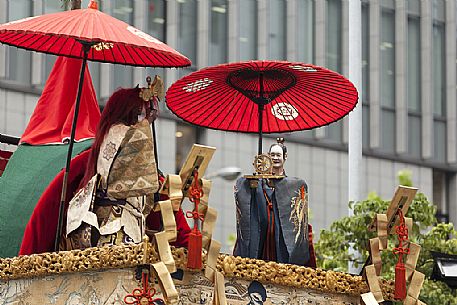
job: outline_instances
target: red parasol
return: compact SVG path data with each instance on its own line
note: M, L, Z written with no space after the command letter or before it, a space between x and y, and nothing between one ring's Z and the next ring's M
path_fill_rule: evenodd
M357 105L358 95L356 90L351 82L339 74L327 69L309 64L295 62L275 61L249 61L236 63L223 64L199 70L180 79L169 88L166 97L168 107L179 117L188 122L204 127L221 130L251 133L259 133L259 155L262 151L262 133L279 133L310 129L330 124L340 119L350 112Z
M17 47L39 52L69 57L84 58L84 45L89 44L87 59L93 61L138 66L171 67L182 67L191 65L191 61L172 48L157 39L126 23L98 10L95 2L91 2L88 8L30 17L0 25L0 42Z
M165 44L145 33L117 19L98 11L96 2L91 0L88 9L76 10L26 18L0 25L0 42L17 47L40 52L82 59L79 81L66 164L66 169L64 175L58 226L55 248L57 252L60 237L66 194L66 189L75 134L87 60L136 66L175 67L190 66L191 62L185 57Z

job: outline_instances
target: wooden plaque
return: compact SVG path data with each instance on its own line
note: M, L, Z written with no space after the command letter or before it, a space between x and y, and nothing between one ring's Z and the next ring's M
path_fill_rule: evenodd
M398 225L399 220L397 216L397 211L400 207L405 217L409 207L416 194L418 189L413 187L402 186L400 185L397 189L387 211L387 230L389 234L395 233L395 225Z
M180 171L179 175L183 183L182 190L185 197L187 195L187 191L193 180L192 173L195 167L198 169L198 177L202 178L214 153L216 149L215 147L206 146L197 144L194 144L187 157Z

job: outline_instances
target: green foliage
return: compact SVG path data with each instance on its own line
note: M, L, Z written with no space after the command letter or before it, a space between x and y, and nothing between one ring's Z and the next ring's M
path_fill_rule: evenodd
M371 223L376 213L386 213L390 201L382 200L376 193L370 193L367 199L362 201L349 203L349 207L353 209L354 215L342 218L334 222L328 230L322 230L317 244L315 244L319 268L321 268L347 272L349 260L357 267L361 267L367 259L369 239L376 236L376 232L369 232L367 228ZM430 251L436 251L451 254L457 254L457 233L452 224L438 223L435 216L436 208L423 193L418 193L410 206L406 217L410 217L414 220L412 232L409 232L409 239L413 242L420 244L422 248L418 261L416 269L427 276L421 291L420 299L429 305L436 304L457 304L456 291L451 289L442 282L436 282L429 279L433 268L433 261ZM387 279L394 278L394 270L397 258L391 251L398 242L395 235L390 235L389 240L389 249L382 251L383 272L382 276ZM410 172L402 170L399 174L399 179L402 185L412 186ZM354 249L354 254L347 252L351 244Z

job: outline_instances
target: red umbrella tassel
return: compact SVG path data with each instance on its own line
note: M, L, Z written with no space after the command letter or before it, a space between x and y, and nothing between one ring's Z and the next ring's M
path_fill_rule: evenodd
M203 191L198 178L198 170L194 170L193 174L194 178L191 186L188 192L189 196L189 200L194 203L194 208L192 212L188 211L186 216L194 219L194 227L189 235L188 248L188 258L187 267L190 269L202 269L202 235L199 229L198 224L199 220L203 222L203 215L198 213L198 206L200 202L200 199L203 195Z
M404 300L406 297L406 276L404 262L400 261L396 264L395 271L395 287L394 298L398 300Z
M396 233L398 236L399 243L398 247L393 249L394 254L398 255L398 261L395 268L395 285L394 298L397 300L404 300L407 294L406 287L406 274L403 259L403 254L409 254L409 248L405 248L406 244L408 240L408 229L405 222L402 210L398 209L397 213L399 218L400 223L396 228Z
M189 235L188 248L188 258L187 267L190 269L201 269L202 267L202 235L200 231L195 226L192 230Z

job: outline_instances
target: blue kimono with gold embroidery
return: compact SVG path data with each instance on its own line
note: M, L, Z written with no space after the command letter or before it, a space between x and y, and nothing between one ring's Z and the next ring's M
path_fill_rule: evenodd
M306 266L310 258L307 217L308 212L307 195L307 186L305 181L297 178L287 177L280 179L247 179L243 177L237 180L235 188L235 195L237 211L237 238L233 255L245 257L276 261L280 263L288 263Z

